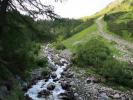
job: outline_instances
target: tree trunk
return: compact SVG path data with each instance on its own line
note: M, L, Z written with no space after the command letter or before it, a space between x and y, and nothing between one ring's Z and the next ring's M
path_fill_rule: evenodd
M4 0L0 2L0 36L3 32L3 31L6 21L6 14L7 8L9 4L9 1L11 0Z

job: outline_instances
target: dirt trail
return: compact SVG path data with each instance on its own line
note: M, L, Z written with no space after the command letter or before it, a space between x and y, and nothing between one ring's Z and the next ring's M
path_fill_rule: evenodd
M96 20L97 28L98 29L97 34L110 41L112 41L116 43L115 47L121 52L122 52L122 56L120 57L116 57L117 59L130 62L131 63L133 63L133 43L127 41L121 38L117 35L111 34L107 34L109 33L104 32L104 26L102 20L103 22L102 17L101 17Z

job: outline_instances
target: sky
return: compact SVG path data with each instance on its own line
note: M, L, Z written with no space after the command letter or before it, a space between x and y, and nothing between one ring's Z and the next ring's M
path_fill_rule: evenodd
M42 0L42 2L44 2L46 4L53 5L55 10L55 14L56 13L62 17L69 18L80 18L86 16L88 16L94 14L107 6L110 2L115 1L113 0L64 0L64 2L60 3L62 2L54 2L54 0L53 1L51 0Z

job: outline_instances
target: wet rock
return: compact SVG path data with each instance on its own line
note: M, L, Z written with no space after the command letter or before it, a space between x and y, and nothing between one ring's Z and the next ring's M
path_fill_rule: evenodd
M53 71L56 71L58 69L54 66L50 66L52 67L48 67Z
M9 92L6 86L0 86L0 100L4 100L5 96L7 96L7 95Z
M101 93L99 99L97 100L108 100L109 98L106 93Z
M22 87L22 91L25 91L25 93L28 89L28 84L27 84Z
M91 83L99 83L99 80L94 77L89 77L86 79L86 83L90 84Z
M49 96L50 95L50 91L48 90L43 90L39 92L38 95L39 98L45 96Z
M55 82L56 82L60 79L56 78L52 80L54 81Z
M76 100L73 93L74 92L68 91L67 92L59 94L59 99L66 100Z
M65 68L64 69L65 72L68 71L69 67L68 66Z
M86 81L87 84L90 84L91 83L91 79L89 77Z
M44 77L40 76L35 79L36 80L42 80L43 78Z
M60 59L58 58L54 58L54 61L56 65L63 66L64 64L60 62Z
M70 88L70 84L68 82L64 81L65 82L61 82L61 85L64 90L69 90Z
M116 99L120 99L121 98L119 94L117 93L113 95L112 94L111 98Z
M78 97L78 99L76 100L83 100L83 98L82 97Z
M73 80L71 83L70 81L70 86L74 86L75 84Z
M64 64L69 64L67 60L63 58L61 58L60 62Z
M66 76L67 74L67 72L62 72L61 75Z
M55 86L55 84L53 83L49 83L47 87L48 90L54 90Z
M50 77L50 75L46 75L45 77L44 75L44 79L48 80Z
M74 96L77 97L79 96L78 93L74 93Z
M72 73L69 73L65 76L68 78L72 78L74 75L74 73L70 72Z
M51 76L54 80L57 76L57 74L53 72L52 74L51 72Z
M67 93L63 93L59 94L59 99L66 100L70 100Z
M99 83L101 81L95 78L93 78L92 82L95 83Z
M49 79L45 79L45 82L49 81L47 80Z
M27 95L25 95L26 100L34 100L31 98Z
M34 80L36 79L32 80L31 79L31 83L30 81L27 87L29 89L30 88L38 82L38 80Z
M64 66L64 63L60 63L57 65L61 66Z
M68 62L64 60L64 61L61 62L64 64L68 64Z

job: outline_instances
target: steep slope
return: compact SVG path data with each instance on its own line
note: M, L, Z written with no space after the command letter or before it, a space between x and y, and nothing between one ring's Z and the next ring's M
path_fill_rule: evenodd
M100 11L101 12L96 13L96 15L103 15L107 13L112 13L119 12L132 11L133 11L133 6L132 8L133 4L133 0L116 0L114 1L107 6L107 7Z
M129 41L133 41L133 0L119 0L119 2L116 2L116 1L107 6L107 7L97 14L104 15L104 19L105 23L106 24L105 29L109 31L108 33L112 33L116 34Z
M133 10L133 0L115 0L112 2L106 7L100 11L96 13L95 14L90 16L86 16L80 19L86 20L92 18L97 18L106 14L109 14L119 12L132 12Z

